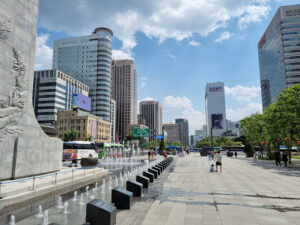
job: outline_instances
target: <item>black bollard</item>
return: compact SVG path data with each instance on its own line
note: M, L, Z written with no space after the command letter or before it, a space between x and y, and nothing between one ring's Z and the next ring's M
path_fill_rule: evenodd
M151 173L144 171L143 174L143 176L148 177L150 181L150 183L153 183L154 179L154 175Z
M157 171L152 169L148 169L148 172L153 174L155 179L157 179L158 175Z
M126 184L126 189L134 194L132 195L136 197L141 197L142 190L143 186L143 184L135 181L127 181Z
M119 209L130 209L131 203L131 202L133 199L133 193L124 189L120 188L121 187L117 187L112 190L112 201L118 210Z
M138 175L136 177L136 181L142 183L143 184L143 188L148 188L150 180L149 178L144 176Z
M96 225L100 224L107 225L115 225L116 223L116 207L114 207L114 206L97 199L88 203L86 209L86 222L90 224L91 225Z

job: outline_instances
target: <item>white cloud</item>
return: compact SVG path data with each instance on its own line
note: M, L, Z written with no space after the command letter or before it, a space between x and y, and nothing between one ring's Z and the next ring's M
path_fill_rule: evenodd
M140 77L139 79L143 81L148 80L148 77Z
M225 87L225 94L228 96L230 96L235 100L239 102L250 102L254 99L258 99L256 98L260 97L260 92L261 90L259 86L254 86L248 87L240 85L237 85L231 88L226 86Z
M194 40L191 40L188 44L191 46L201 46L201 43Z
M168 49L165 51L165 55L169 57L174 59L175 58L176 58L174 54Z
M166 96L163 101L164 107L168 109L171 108L190 108L192 106L191 101L191 100L186 97L180 97Z
M142 81L139 86L139 89L143 88L148 85L147 84L147 83L143 81Z
M203 125L207 123L206 122L205 114L197 110L192 107L185 109L182 113L182 117L188 119L189 123L189 127L190 135L195 133L193 132L198 129L202 129Z
M165 122L168 121L173 121L173 123L176 118L184 118L188 120L189 122L189 130L190 134L194 133L195 128L196 129L202 129L202 127L205 123L205 114L200 111L197 110L193 107L190 99L186 97L178 97L168 96L164 98L163 103L163 112L164 114L163 119Z
M145 97L145 98L139 101L139 102L144 101L155 101L155 99L150 97Z
M195 33L201 36L205 36L218 29L226 27L228 23L236 24L241 28L245 28L248 24L258 22L265 18L270 10L269 4L270 0L165 0L161 1L135 0L126 1L120 0L109 1L105 0L50 0L41 0L39 22L40 26L57 31L63 31L71 35L86 35L90 33L97 27L102 26L111 28L115 36L122 41L122 50L128 53L137 45L135 35L138 30L150 37L156 38L161 42L168 38L172 38L178 41L191 37Z
M49 35L47 34L43 34L39 36L38 36L36 40L36 44L35 61L35 70L50 69L52 68L52 64L53 50L48 46L46 44L49 38Z
M112 57L114 60L129 59L133 59L132 54L131 52L127 52L120 50L112 50Z
M216 43L220 43L224 41L225 40L229 39L233 34L227 31L223 32L220 36L220 37L215 40Z
M245 107L241 107L236 109L227 109L226 111L226 115L227 119L234 121L237 121L242 119L245 117L258 112L261 113L262 111L262 104L258 103L248 103Z

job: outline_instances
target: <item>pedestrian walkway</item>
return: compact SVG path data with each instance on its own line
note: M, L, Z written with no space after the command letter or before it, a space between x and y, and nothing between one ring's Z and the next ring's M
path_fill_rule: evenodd
M151 206L145 204L147 209L145 213L143 221L140 225L216 225L220 224L225 225L267 225L271 224L290 225L300 224L300 176L291 176L281 173L279 169L275 167L266 169L263 167L253 163L249 160L243 160L232 158L223 157L223 172L213 173L208 172L211 161L208 161L207 157L201 157L195 153L192 155L177 159L173 169L164 183L162 189L154 199ZM132 225L125 221L118 215L117 220L118 225ZM141 202L138 208L143 209ZM287 173L289 169L284 169Z

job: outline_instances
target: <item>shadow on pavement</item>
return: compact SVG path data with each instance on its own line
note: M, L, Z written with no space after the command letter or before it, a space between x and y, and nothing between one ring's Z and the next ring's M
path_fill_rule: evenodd
M275 164L275 161L271 161L259 160L255 161L252 159L245 159L246 163L253 166L258 166L265 169L269 170L273 170L269 172L276 173L282 175L289 176L293 176L300 177L300 167L297 167L292 164L288 164L288 166L286 167L284 166L284 162L281 162L281 168L279 165L278 168Z

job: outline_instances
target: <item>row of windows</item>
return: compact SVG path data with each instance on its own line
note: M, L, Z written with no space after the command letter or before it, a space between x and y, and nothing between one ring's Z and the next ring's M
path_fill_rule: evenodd
M291 38L286 38L282 40L284 41L289 41L296 40L300 40L300 37L295 37Z
M300 65L300 62L288 62L290 63L286 63L286 65Z
M284 47L295 47L300 46L300 43L296 43L298 44L288 44L282 46Z
M292 31L294 32L290 32L282 33L283 36L288 35L300 34L300 31Z
M289 69L285 70L285 72L289 72L300 71L300 67L299 69Z

